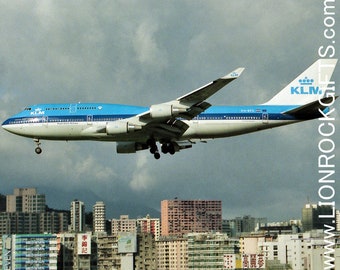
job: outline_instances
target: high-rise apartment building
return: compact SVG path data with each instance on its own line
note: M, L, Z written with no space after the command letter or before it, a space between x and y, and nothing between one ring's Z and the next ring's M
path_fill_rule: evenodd
M138 231L142 233L150 233L154 236L155 240L159 240L160 234L160 219L158 218L151 218L148 214L146 217L142 218L138 218L137 221L138 227Z
M13 212L36 213L40 213L45 211L46 209L46 202L45 195L43 194L38 194L36 189L34 188L15 188L14 190L14 194L12 195L7 195L6 198L6 212L15 213Z
M97 203L93 206L93 231L96 232L105 232L106 230L106 217L105 206L104 202L100 201L99 202L95 202Z
M333 211L334 211L331 206L318 206L317 204L313 204L307 203L302 210L302 226L304 231L306 232L315 229L322 229L324 228L324 224L327 224L334 227L332 215L333 217Z
M157 269L160 270L167 269L171 270L180 269L188 269L187 265L188 261L188 242L186 238L180 237L161 237L160 241L156 241L157 257Z
M84 231L85 221L85 207L84 202L77 200L75 200L71 202L70 213L71 211L71 228L70 228L72 232L80 232Z
M161 236L180 235L195 232L222 232L222 202L219 200L163 200L161 203Z
M127 215L122 215L121 214L120 219L112 219L112 225L111 223L112 229L112 234L114 235L119 233L120 232L132 232L136 233L137 231L137 223L136 219L129 219L129 216Z
M2 269L10 270L11 269L57 269L58 250L57 245L57 235L51 234L23 234L19 235L7 235L3 236L3 264Z
M227 236L227 234L217 233L193 233L187 235L188 241L188 264L186 269L225 269L224 266L225 263L224 258L225 254L236 254L239 252L238 243L239 243L238 239L232 239Z

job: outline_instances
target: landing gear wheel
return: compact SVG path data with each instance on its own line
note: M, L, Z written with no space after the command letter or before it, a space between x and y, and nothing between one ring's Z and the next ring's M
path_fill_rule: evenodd
M41 143L40 143L39 139L33 139L36 144L37 147L35 149L35 153L37 154L41 154L42 153L42 149L40 147Z
M150 153L153 154L155 159L159 159L160 158L160 154L155 140L152 138L147 141L147 144L150 148Z
M150 149L150 153L153 154L154 154L158 151L157 146L154 147L153 145Z
M162 153L167 154L169 151L167 144L162 144L161 149Z
M159 159L160 157L160 155L158 151L154 153L154 157L155 159Z
M175 150L174 144L170 142L171 143L163 143L161 148L162 152L163 153L165 154L170 153L171 155L175 154L176 151Z

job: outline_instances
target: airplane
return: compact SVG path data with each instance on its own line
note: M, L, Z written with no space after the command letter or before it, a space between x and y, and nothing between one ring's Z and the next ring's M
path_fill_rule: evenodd
M40 104L26 107L23 111L10 117L2 123L2 127L6 130L17 135L32 138L36 144L35 153L41 154L40 140L62 140L66 141L77 140L116 141L116 153L133 153L137 151L149 149L156 159L160 158L159 144L163 154L168 153L172 155L181 150L191 148L196 142L205 142L212 139L239 135L318 118L325 116L336 98L327 84L335 84L330 81L338 59L319 59L308 68L267 102L259 105L231 106L213 106L205 100L222 88L239 77L245 68L239 68L195 90L168 102L156 104L149 107L102 103Z

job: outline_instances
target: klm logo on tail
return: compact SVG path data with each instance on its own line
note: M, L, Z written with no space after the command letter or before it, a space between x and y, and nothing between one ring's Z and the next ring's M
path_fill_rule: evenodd
M309 79L306 77L303 79L299 79L299 82L300 86L295 86L297 87L291 86L291 94L294 95L318 95L322 94L322 90L318 87L320 86L313 86L314 81L313 79Z

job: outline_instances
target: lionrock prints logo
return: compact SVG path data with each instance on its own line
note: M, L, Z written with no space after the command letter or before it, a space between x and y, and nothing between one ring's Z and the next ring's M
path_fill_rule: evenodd
M322 90L318 87L320 86L313 86L314 81L315 80L310 78L304 77L306 78L299 79L298 82L299 82L299 86L291 86L291 94L294 95L318 95L322 94Z

